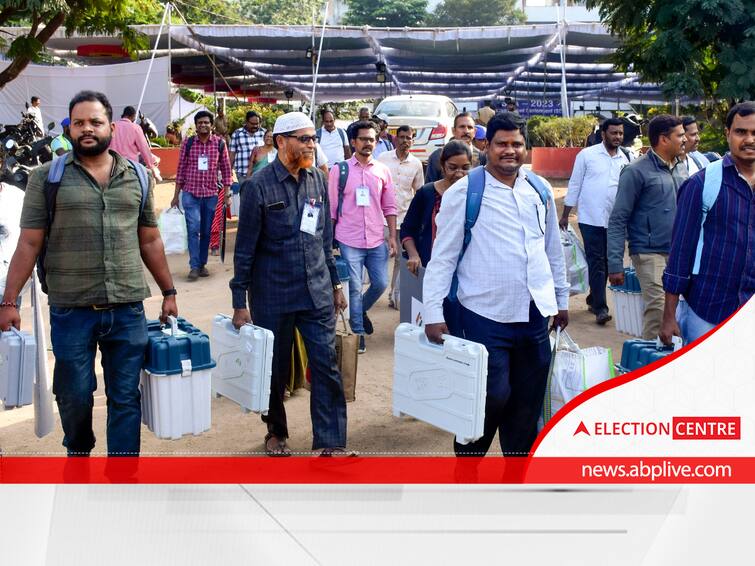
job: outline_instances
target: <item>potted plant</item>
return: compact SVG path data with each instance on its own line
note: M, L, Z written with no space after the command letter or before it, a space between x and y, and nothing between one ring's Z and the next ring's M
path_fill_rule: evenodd
M597 124L597 119L592 116L579 116L571 118L557 117L540 120L534 125L532 138L535 143L542 144L532 148L532 168L535 173L543 176L555 178L570 178L576 157L583 147L586 140Z

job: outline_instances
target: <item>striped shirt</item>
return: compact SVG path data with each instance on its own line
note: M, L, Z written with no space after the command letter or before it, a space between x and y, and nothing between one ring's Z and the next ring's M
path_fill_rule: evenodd
M150 175L151 186L143 212L139 213L142 193L138 178L125 159L115 152L109 151L115 160L108 186L104 189L88 174L73 153L65 155L66 165L57 195L54 221L49 230L49 241L45 258L46 279L49 290L49 304L58 307L77 307L100 304L138 302L151 295L145 279L138 236L138 226L157 227L153 205L153 182ZM45 204L44 187L51 162L37 167L30 176L25 195L20 226L25 229L45 229L47 225L47 209Z
M254 133L249 133L243 126L234 131L231 137L229 150L235 154L234 159L233 168L239 178L246 176L252 151L256 147L264 146L264 142L265 128L260 128Z
M749 184L739 173L730 156L726 155L724 159L722 187L714 204L707 215L704 227L704 241L699 275L692 274L702 217L702 198L705 175L705 170L700 171L682 185L679 194L668 265L663 276L664 289L670 293L683 296L696 314L711 324L718 324L729 316L755 293L755 194Z
M224 141L219 136L211 135L206 143L202 142L196 135L187 156L185 149L187 142L192 138L187 138L182 144L179 156L179 162L176 183L181 189L197 198L215 197L218 193L218 181L222 180L222 186L230 186L232 182L232 177L227 148ZM206 168L200 171L200 159L207 159Z

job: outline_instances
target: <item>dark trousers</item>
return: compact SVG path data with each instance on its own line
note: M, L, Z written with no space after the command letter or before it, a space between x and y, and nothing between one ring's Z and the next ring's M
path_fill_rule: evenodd
M346 405L342 381L337 364L335 346L335 317L333 305L319 310L310 310L287 313L272 313L254 304L253 315L255 324L272 331L275 335L272 368L272 380L268 414L262 417L270 433L283 438L289 437L284 402L284 393L290 377L291 353L295 327L299 330L305 345L311 377L310 407L313 435L312 449L346 447Z
M537 436L537 422L541 413L551 355L551 351L547 328L548 318L541 316L534 302L530 302L529 323L499 323L481 316L459 304L460 320L464 338L484 345L488 351L488 375L483 438L463 446L454 440L454 449L457 456L485 456L497 431L504 456L527 456Z
M594 309L595 313L608 312L608 308L606 300L606 286L608 273L607 262L607 228L600 227L579 223L578 225L583 239L588 266L590 293L588 297L588 304Z
M87 455L96 444L92 426L93 394L97 387L94 365L97 345L100 349L107 402L107 447L109 456L138 455L140 447L141 408L139 386L140 375L148 339L146 322L142 302L123 304L115 309L96 311L90 308L64 308L50 306L51 339L55 360L53 388L60 414L64 435L63 445L67 447L69 455Z

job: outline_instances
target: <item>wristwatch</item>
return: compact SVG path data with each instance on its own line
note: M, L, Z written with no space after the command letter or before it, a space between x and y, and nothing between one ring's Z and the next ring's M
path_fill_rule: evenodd
M335 290L342 290L343 288L343 286L340 282L333 286L334 291Z
M171 288L169 289L163 290L162 293L163 297L166 297L173 296L177 295L177 292L175 288Z

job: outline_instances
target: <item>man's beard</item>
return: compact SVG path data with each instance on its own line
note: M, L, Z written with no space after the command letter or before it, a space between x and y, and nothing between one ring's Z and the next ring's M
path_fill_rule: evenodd
M296 168L301 169L306 169L312 167L314 163L314 155L308 156L304 155L303 153L297 156L292 148L288 148L286 154L287 162L291 164Z
M93 146L82 146L79 141L81 138L72 141L72 143L74 150L77 155L88 156L97 156L107 151L112 139L112 135L105 138L99 138L95 136L88 136L96 140L97 143Z

